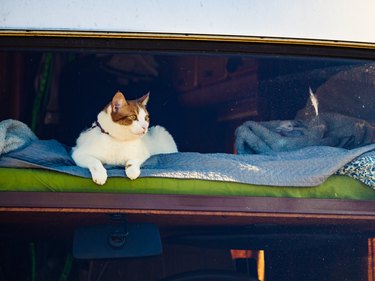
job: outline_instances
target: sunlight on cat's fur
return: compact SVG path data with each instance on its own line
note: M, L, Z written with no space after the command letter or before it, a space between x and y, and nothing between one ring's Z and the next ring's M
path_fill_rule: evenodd
M76 164L81 167L88 168L92 176L93 181L99 185L105 184L107 177L107 172L103 164L121 165L125 167L125 173L131 180L138 178L141 172L140 168L143 162L153 155L157 154L177 152L177 147L171 135L162 126L156 126L149 128L149 116L146 107L149 97L149 93L136 100L127 100L119 90L114 96L111 102L98 114L97 119L93 124L91 128L82 132L77 140L76 146L73 148L72 157Z

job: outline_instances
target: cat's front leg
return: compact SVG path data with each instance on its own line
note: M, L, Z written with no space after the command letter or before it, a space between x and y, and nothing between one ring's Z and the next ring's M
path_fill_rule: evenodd
M107 172L103 165L99 160L98 162L94 164L89 166L89 169L92 176L93 181L97 184L100 185L104 185L107 179Z
M107 179L107 172L100 160L90 155L83 153L78 152L80 151L74 151L72 155L73 160L74 160L77 165L84 168L88 168L91 174L92 178L92 179L96 184L100 185L104 185Z
M129 178L132 180L133 180L139 177L140 173L141 173L140 168L141 163L137 160L131 159L126 162L125 168L125 172L128 178Z

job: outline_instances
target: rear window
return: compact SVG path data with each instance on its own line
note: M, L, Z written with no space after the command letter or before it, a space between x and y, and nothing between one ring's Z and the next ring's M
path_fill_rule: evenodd
M0 48L0 76L2 81L0 99L0 119L14 118L25 122L42 138L54 138L72 147L81 131L91 125L99 111L108 103L117 90L122 91L128 99L135 99L150 91L150 101L148 107L151 117L151 125L159 124L167 128L175 138L180 151L217 152L233 153L234 143L234 130L245 121L296 120L307 118L326 112L333 112L375 123L374 109L375 105L375 59L372 50L362 50L284 45L266 45L246 43L195 42L189 41L184 42L148 40L102 39L10 38L2 37ZM317 108L312 101L312 93L318 102Z

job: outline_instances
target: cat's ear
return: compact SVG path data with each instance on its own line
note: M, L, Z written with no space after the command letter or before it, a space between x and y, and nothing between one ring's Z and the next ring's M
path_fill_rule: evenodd
M118 112L120 108L121 108L127 104L127 102L122 92L118 91L117 91L112 100L112 112Z
M149 96L150 92L149 92L143 96L142 97L138 99L138 102L142 104L144 106L146 106L148 102L149 98Z

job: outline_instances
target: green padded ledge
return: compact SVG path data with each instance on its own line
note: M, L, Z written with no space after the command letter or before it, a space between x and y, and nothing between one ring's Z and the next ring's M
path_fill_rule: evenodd
M0 191L61 192L98 192L144 194L173 194L196 195L223 196L285 197L294 198L346 199L361 200L375 200L375 191L358 181L346 176L331 176L327 181L320 185L315 187L282 187L255 185L217 181L212 181L189 179L153 178L139 178L133 181L126 178L109 178L104 186L98 186L89 179L41 169L32 169L0 168Z

